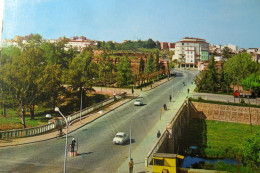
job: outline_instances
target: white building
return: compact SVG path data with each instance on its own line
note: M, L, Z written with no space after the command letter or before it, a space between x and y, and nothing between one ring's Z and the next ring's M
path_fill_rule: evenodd
M178 42L175 43L175 55L173 55L172 60L173 60L177 59L179 63L179 67L184 67L193 68L197 67L197 63L200 61L204 61L209 59L209 43L206 42L205 39L195 38L190 37L186 37L184 38Z
M233 53L236 53L238 50L238 46L230 44L228 44L224 47L227 47L232 50Z
M83 50L84 48L92 46L96 46L97 44L96 42L89 40L85 40L87 41L69 41L65 46L68 48L73 47L71 48L75 48L79 51Z

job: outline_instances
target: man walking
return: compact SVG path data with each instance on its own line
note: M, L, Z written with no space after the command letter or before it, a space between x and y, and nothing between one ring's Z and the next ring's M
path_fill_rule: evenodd
M76 141L73 137L71 145L71 152L74 152L75 145L76 143Z
M129 162L129 173L133 173L133 167L134 163L132 157Z
M169 99L171 103L172 100L172 96L170 94Z

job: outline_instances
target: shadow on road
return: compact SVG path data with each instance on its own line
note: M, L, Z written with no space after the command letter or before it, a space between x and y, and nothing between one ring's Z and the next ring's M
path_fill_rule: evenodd
M130 139L123 144L124 145L129 145L130 143ZM136 142L135 139L131 139L131 143L135 143Z
M79 156L91 154L94 152L87 152L85 153L80 153L76 154Z

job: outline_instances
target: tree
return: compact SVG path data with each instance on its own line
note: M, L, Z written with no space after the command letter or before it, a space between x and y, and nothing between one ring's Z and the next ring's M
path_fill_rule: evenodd
M210 59L209 64L206 71L206 82L209 87L210 87L212 92L215 92L217 90L218 84L218 76L217 69L214 57L214 55L212 54Z
M52 65L50 64L46 66L42 73L43 73L41 78L37 79L39 80L39 84L42 92L42 97L44 97L45 98L40 101L52 101L52 106L53 110L55 109L57 102L59 94L63 89L62 82L62 77L61 79L62 74L61 65L54 64Z
M148 80L150 78L150 74L154 72L155 69L154 64L154 60L152 54L150 54L145 67L145 72L148 76Z
M0 95L1 99L0 101L0 105L3 109L2 115L5 117L6 117L6 111L7 107L11 105L12 103L12 102L8 97L8 92L9 88L7 84L3 79L5 75L6 71L1 68L1 67L5 65L5 64L12 63L13 59L17 58L21 55L21 51L18 47L14 46L7 46L9 47L5 47L1 50L0 63Z
M132 83L133 83L133 76L131 68L131 64L127 57L123 57L121 61L119 63L117 67L117 73L116 80L118 85L121 86L128 85Z
M253 170L257 169L257 165L259 165L260 163L260 138L259 134L255 134L257 135L252 136L249 138L247 138L243 145L241 152L242 152L243 160L246 164L250 166Z
M205 91L209 90L208 89L208 87L206 79L206 75L207 71L205 70L203 71L202 71L197 75L194 77L194 81L197 87L198 92Z
M139 82L141 80L142 85L144 81L143 80L143 76L145 68L144 62L145 63L142 57L141 57L139 65Z
M210 59L209 65L208 66L206 70L202 71L196 76L195 76L194 80L196 85L199 92L201 91L205 92L216 92L218 89L219 84L218 75L217 69L214 57L214 55L212 55Z
M256 96L256 102L257 100L257 96L259 95L260 91L260 72L257 74L254 73L244 79L242 79L241 84L243 88L243 89L252 91Z
M230 49L228 47L224 47L223 49L222 56L223 60L227 61L230 57L231 59Z
M233 56L227 60L227 61L224 65L223 70L227 77L231 79L233 85L239 85L241 82L241 80L247 77L253 73L259 70L259 65L255 62L252 59L250 55L245 52L244 52Z
M80 101L81 93L82 92L85 94L82 96L86 96L85 95L86 90L84 86L86 86L88 81L94 77L92 72L90 68L89 68L91 63L93 54L92 55L92 50L86 50L86 48L83 52L74 58L73 59L69 66L68 73L68 81L74 91L79 91L79 93L78 97ZM92 90L92 88L91 86L87 88L87 90Z
M155 56L154 67L155 65L155 70L158 71L160 70L159 61L159 56L160 58L159 54L159 50L157 50Z

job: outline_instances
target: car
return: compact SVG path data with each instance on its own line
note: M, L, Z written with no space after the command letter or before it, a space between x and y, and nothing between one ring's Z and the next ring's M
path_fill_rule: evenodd
M135 106L139 106L143 105L143 103L142 99L136 99L134 103Z
M124 132L118 132L115 136L113 140L113 144L124 144L127 140L128 142L129 138L128 134L127 134Z
M235 97L239 97L240 94L238 90L237 89L234 93L233 91L233 96Z

